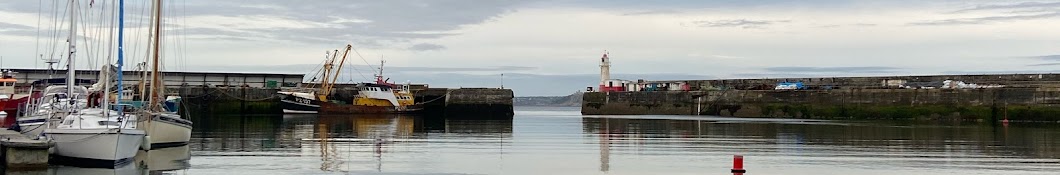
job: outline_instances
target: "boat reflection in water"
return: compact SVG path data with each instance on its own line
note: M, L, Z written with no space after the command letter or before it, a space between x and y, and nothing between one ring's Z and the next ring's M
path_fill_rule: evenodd
M462 137L481 137L477 133L503 133L495 136L506 138L511 138L512 120L450 120L437 118L431 119L424 119L427 117L396 114L383 114L363 115L326 115L317 117L314 126L303 122L298 128L304 131L295 131L295 135L310 136L306 133L312 133L311 137L303 137L302 141L311 142L304 144L303 151L315 151L319 152L321 162L319 167L320 171L340 172L383 172L388 153L398 153L400 157L394 158L404 160L408 153L429 152L430 146L437 145L442 145L446 143L433 143L428 146L428 138L436 139L435 134L443 136L453 134ZM285 117L285 120L303 120L296 117ZM367 165L373 165L370 170L364 169ZM351 167L351 164L356 164L361 167Z
M185 171L190 168L189 161L191 157L189 146L185 146L165 148L148 151L140 150L134 158L134 162L119 167L109 168L86 168L70 166L53 166L45 170L33 171L20 171L6 170L5 174L42 175L137 175L160 174L189 174Z
M141 150L135 160L142 165L145 165L146 170L151 174L161 174L165 172L175 172L188 169L190 166L191 153L190 155L190 147L186 145L182 146L157 149L146 151Z
M196 173L220 173L231 172L231 167L261 167L254 170L239 172L249 174L259 173L270 174L305 174L307 166L315 168L315 172L331 172L347 174L356 174L406 170L410 165L433 159L421 156L441 156L446 155L471 156L452 151L464 149L470 144L476 150L498 150L490 152L501 152L501 148L510 144L513 120L459 120L428 116L393 114L322 115L312 114L286 114L265 116L200 116L195 122L191 148L201 160L197 160L195 164L224 166L204 166L195 168Z

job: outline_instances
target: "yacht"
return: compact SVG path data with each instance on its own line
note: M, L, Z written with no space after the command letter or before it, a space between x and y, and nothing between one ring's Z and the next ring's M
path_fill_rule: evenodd
M34 138L41 137L41 133L49 126L55 126L60 119L71 112L85 108L87 104L87 94L89 93L87 88L80 86L53 85L45 88L42 96L31 100L29 104L25 109L23 115L17 118L17 129L24 135Z
M45 129L44 134L55 143L53 154L57 162L96 167L116 167L130 163L141 146L146 132L137 128L135 123L137 116L130 114L123 114L114 110L98 108L89 108L76 111L68 115L54 128Z

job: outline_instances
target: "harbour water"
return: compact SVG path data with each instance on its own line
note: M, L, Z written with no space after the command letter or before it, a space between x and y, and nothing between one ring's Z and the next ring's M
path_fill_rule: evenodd
M747 174L1058 174L1060 168L1060 124L1013 124L1006 126L972 123L912 123L888 121L833 121L778 119L749 119L697 116L581 116L577 108L516 107L514 120L462 120L396 115L372 116L327 116L305 115L270 116L196 116L192 143L183 149L190 149L190 161L180 161L182 155L162 152L147 158L139 157L137 165L110 171L56 166L48 170L46 174L66 174L72 172L98 172L102 174L216 174L220 175L301 174L729 174L733 154L745 155Z

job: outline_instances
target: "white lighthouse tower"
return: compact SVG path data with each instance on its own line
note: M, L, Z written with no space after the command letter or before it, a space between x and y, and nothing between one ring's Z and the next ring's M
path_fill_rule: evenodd
M608 87L607 81L610 79L610 72L609 74L610 63L607 51L606 50L601 59L600 66L600 86L598 90L600 92L605 91L605 87Z

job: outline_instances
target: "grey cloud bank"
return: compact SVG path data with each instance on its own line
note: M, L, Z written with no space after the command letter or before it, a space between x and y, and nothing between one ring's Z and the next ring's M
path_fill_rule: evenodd
M173 49L168 53L184 53L181 70L201 70L300 73L309 73L316 68L324 51L351 44L365 57L375 58L384 54L394 78L449 86L482 86L499 84L499 74L504 73L509 87L535 95L561 95L596 84L597 60L602 49L614 52L613 73L635 75L623 79L755 78L808 76L817 77L908 74L932 74L974 72L1009 72L1016 70L1054 71L1060 50L1054 46L1060 39L1060 2L1010 1L865 1L861 0L759 1L686 1L584 0L576 1L534 0L525 1L507 0L491 1L469 0L346 1L340 0L314 1L266 0L252 2L188 0L167 2L175 8L166 21L172 35L187 38L187 48ZM0 51L6 65L29 67L38 61L34 57L38 3L50 7L51 1L1 1L0 6ZM127 1L129 36L145 38L146 22L146 1ZM360 64L348 80L358 80L374 70ZM1029 55L1045 55L1031 59L992 59L1024 57Z

